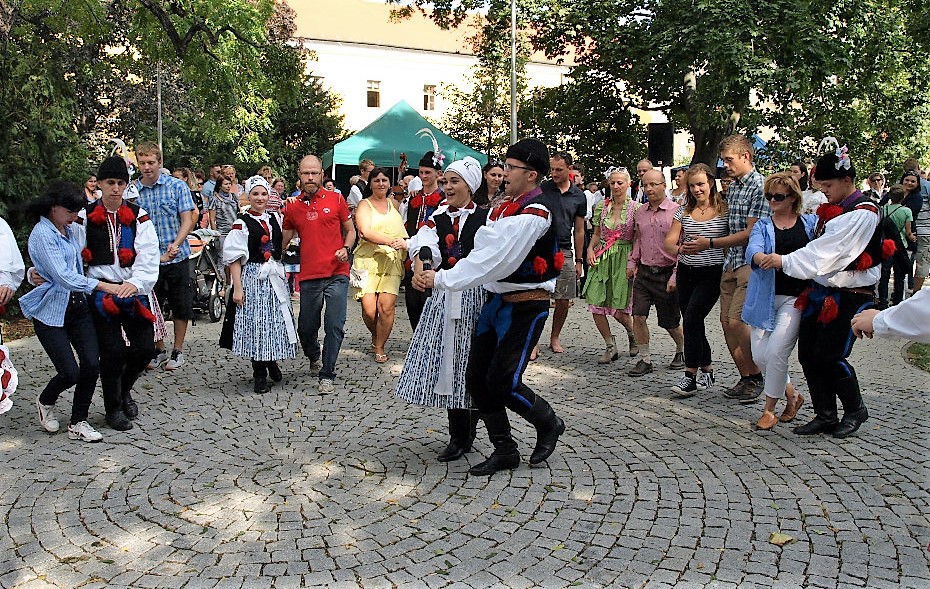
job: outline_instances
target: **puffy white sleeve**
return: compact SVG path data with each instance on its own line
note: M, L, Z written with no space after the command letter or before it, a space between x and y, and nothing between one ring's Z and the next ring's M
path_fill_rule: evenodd
M222 262L224 266L240 261L244 264L248 258L248 240L249 232L248 227L242 219L237 219L233 224L223 243Z
M440 207L430 218L431 223L424 224L415 235L407 239L407 248L408 254L411 259L416 259L421 248L424 247L429 247L432 254L433 267L437 268L441 262L440 252L438 247L439 241L438 233L435 227L435 217L448 207Z
M826 225L824 234L810 242L804 247L782 257L782 269L785 274L799 279L813 279L819 276L829 276L845 270L849 265L855 261L868 245L880 220L879 215L867 210L853 210L829 221Z
M25 272L24 262L19 248L14 235L10 227L4 219L0 218L0 286L7 286L15 291L23 281Z
M160 258L159 244L154 223L144 209L140 208L136 231L135 241L136 257L132 267L132 274L127 281L135 285L141 293L150 294L159 276Z
M873 320L874 335L881 337L897 337L930 344L930 290L922 289L911 297L894 306L880 312Z
M483 226L476 232L473 249L469 255L458 261L453 268L437 272L434 286L439 289L452 290L463 290L501 280L513 273L522 263L532 247L546 232L552 223L551 214L543 205L534 204L529 206L545 211L545 215L523 213L497 220L492 224Z

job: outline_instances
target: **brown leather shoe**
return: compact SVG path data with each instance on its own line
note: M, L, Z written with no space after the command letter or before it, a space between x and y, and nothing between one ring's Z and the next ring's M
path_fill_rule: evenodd
M773 414L775 413L764 412L762 416L759 419L756 424L756 429L766 431L773 429L778 422L778 418Z
M797 393L794 403L788 402L783 412L780 417L780 421L786 423L792 421L796 416L800 408L804 402L804 397Z

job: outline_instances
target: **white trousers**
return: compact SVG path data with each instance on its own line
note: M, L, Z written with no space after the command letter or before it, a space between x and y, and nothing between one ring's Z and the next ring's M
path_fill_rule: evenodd
M788 360L797 342L801 318L801 311L793 307L797 297L780 295L776 295L774 300L775 312L775 324L773 332L755 328L751 328L751 351L754 363L764 372L764 392L767 397L781 399L785 397L785 389L790 380L788 373Z

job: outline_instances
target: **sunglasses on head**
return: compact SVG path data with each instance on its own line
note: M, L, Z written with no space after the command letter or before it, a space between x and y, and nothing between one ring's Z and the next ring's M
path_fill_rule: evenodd
M768 201L775 200L777 202L781 202L787 199L790 195L782 193L765 193L764 197Z

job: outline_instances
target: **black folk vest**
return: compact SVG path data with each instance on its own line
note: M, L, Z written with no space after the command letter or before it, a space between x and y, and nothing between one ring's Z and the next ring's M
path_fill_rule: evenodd
M90 220L90 216L96 207L100 206L106 212L102 201L98 200L85 206L85 210L87 217L85 221L86 237L86 247L91 254L89 259L85 259L85 263L89 266L108 266L113 264L115 259L114 247L107 221L100 224L95 223ZM121 227L122 231L130 230L132 236L131 242L132 259L119 261L121 267L130 267L134 261L135 255L135 238L137 230L139 211L139 207L133 203L126 201L122 203L132 211L134 219L130 225ZM120 226L118 215L115 223ZM117 248L121 247L118 243Z
M239 214L239 217L246 225L249 231L248 240L248 263L262 263L266 261L264 257L264 251L262 248L261 238L266 234L264 229L258 218L248 213ZM271 233L270 237L271 243L271 257L276 260L280 260L282 252L282 232L275 215L269 215L269 219L268 223Z
M884 258L882 249L885 235L881 210L868 196L862 195L859 198L843 207L843 214L857 210L865 210L875 213L879 218L879 222L864 252L858 256L856 260L846 267L846 271L853 271L857 270L862 271L880 265Z
M457 238L459 245L459 258L465 258L474 248L474 237L479 228L485 226L490 210L476 207L467 217L464 224L460 229L460 234ZM446 242L446 236L453 235L453 221L446 213L433 216L439 240L439 248L441 260L440 269L448 270L453 266L448 261L451 254ZM411 253L415 256L416 252Z
M543 192L526 202L514 215L538 213L526 210L529 205L540 204L548 210L550 225L546 232L532 247L522 263L511 275L501 280L503 282L522 284L542 283L557 277L560 273L562 265L567 262L561 256L558 241L556 215L560 207L555 195ZM557 254L561 261L557 268L556 258Z

